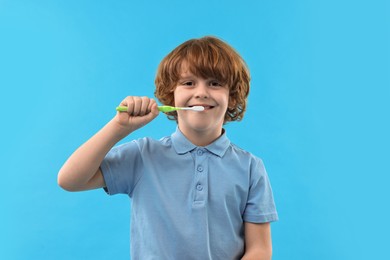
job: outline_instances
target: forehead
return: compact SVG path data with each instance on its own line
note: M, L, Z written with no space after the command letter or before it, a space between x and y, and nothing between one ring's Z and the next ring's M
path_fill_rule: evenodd
M188 64L188 62L184 62L186 61L182 62L180 67L178 71L178 73L181 79L182 78L196 76L198 76L193 73L193 71Z
M225 77L224 77L223 73L216 68L212 68L212 66L206 65L201 65L196 63L192 63L186 60L183 60L178 68L177 75L178 73L179 78L194 77L198 77L204 79L214 78L223 81L225 81Z
M219 80L217 81L221 80L217 78L216 75L207 75L201 74L201 75L193 73L190 69L190 68L186 66L182 66L182 68L179 72L178 74L179 76L178 80L190 80L194 79L211 80Z

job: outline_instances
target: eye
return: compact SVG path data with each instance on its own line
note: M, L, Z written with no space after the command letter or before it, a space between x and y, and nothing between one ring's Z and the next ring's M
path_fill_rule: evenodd
M181 83L181 85L186 86L193 86L194 84L194 82L192 81L185 81Z
M210 86L215 87L222 87L223 86L222 83L216 80L210 81Z

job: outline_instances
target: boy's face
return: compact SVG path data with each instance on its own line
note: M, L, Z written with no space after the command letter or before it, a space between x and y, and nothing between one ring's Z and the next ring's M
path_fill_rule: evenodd
M175 106L179 107L200 106L204 106L205 110L201 112L177 110L178 118L178 123L180 130L187 133L194 132L199 132L208 133L216 135L220 135L224 121L229 102L229 90L227 86L220 83L217 79L211 78L206 79L193 75L190 71L183 69L177 85L174 90L174 94Z

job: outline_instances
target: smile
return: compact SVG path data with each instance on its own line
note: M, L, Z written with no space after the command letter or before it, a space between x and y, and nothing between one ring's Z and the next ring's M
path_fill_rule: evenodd
M215 107L216 106L212 106L203 104L198 104L194 105L190 105L189 107L197 106L201 106L204 107L205 110L209 110Z

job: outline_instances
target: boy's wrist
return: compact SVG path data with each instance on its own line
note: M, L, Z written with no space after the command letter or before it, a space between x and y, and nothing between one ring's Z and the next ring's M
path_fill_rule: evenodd
M120 141L134 131L134 130L128 127L121 125L114 117L107 125L108 128L109 126L109 130L113 137L114 138L116 139L116 142Z

